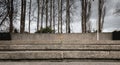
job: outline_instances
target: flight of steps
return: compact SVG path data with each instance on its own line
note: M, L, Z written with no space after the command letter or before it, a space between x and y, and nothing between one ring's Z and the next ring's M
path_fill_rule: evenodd
M65 42L49 42L33 41L1 41L0 44L0 60L57 60L55 61L59 60L63 61L62 60L70 61L68 60L120 60L120 41L113 41L107 40L109 41L97 41L85 43L86 42L82 43L78 42L80 41L72 42L73 41Z
M107 38L105 38L109 40L98 40L100 41L95 40L90 37L91 39L82 39L82 37L77 35L72 34L72 36L62 36L61 35L57 37L53 37L52 35L44 35L40 37L41 36L33 37L35 38L30 37L28 38L32 38L29 40L27 37L26 39L22 37L19 36L20 34L18 36L21 38L16 39L17 35L16 35L13 36L13 40L9 41L0 41L0 61L9 61L7 60L14 61L24 60L31 61L63 61L95 61L119 61L120 59L120 41L116 41L110 40ZM51 38L55 38L53 39L51 41ZM65 37L66 37L67 40L65 40ZM86 36L88 37L90 36ZM75 38L76 36L76 40ZM83 38L85 38L84 36ZM25 35L24 36L25 38ZM72 37L73 36L75 37ZM58 39L55 39L56 38Z

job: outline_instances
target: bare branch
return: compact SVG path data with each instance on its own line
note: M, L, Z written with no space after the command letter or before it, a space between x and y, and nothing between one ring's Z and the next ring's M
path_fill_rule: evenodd
M0 25L1 26L4 22L8 15L8 12L1 22Z

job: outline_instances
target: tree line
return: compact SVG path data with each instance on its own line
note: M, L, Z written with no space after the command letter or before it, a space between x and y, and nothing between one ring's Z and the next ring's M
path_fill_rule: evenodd
M34 13L35 12L33 8L32 3L36 1L35 5L37 6L33 7L37 9L37 15L36 13L37 18L36 16L37 23L36 28L37 26L37 31L41 30L48 27L52 30L54 30L55 31L51 33L63 33L63 26L65 26L66 33L71 33L71 21L72 11L70 10L74 9L72 7L74 4L74 0L19 0L21 1L15 0L1 0L0 3L0 20L1 18L0 23L1 30L3 28L6 23L8 27L10 33L12 33L16 30L14 26L14 20L17 20L20 24L20 33L24 33L25 32L26 20L27 19L29 23L28 24L28 33L32 32L31 31L31 28L32 17ZM82 33L89 33L91 32L91 28L90 25L87 25L87 22L89 22L91 16L91 12L92 2L94 2L94 0L80 0L81 4L80 7L81 5L81 21ZM98 0L98 30L96 31L101 32L102 32L104 21L105 15L106 13L105 0ZM21 18L18 20L17 19L17 17Z

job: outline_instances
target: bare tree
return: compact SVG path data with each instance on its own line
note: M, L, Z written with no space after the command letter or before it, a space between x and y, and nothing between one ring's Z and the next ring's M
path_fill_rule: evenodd
M8 19L7 22L9 19L8 25L9 23L9 32L12 33L13 31L13 18L14 14L13 16L14 10L13 4L14 6L13 1L14 0L1 0L0 3L1 7L0 5L0 18L2 18L0 24L1 27L7 18Z
M86 12L86 28L87 28L86 32L90 33L91 31L91 24L90 20L91 12L91 6L92 0L87 0L87 2L86 7L87 5ZM88 23L88 24L87 25L87 23Z
M21 18L20 22L21 20L20 27L20 33L24 33L25 27L25 20L26 8L26 0L21 0Z
M82 21L81 24L82 22L82 33L86 33L86 0L81 0L82 11L81 16L82 14L82 19L81 17Z
M45 6L44 8L45 4L45 1L43 0L42 1L41 8L42 6L41 11L41 30L43 27L43 18L44 12Z
M62 32L62 10L63 6L62 8L63 4L62 5L63 1L61 0L61 1L60 5L61 4L60 8L61 6L60 11L61 9L60 15L61 27L61 34Z
M6 11L6 9L9 10L8 7L9 7L8 2L7 0L0 0L0 17L1 21L0 22L0 27L1 27L7 18L9 13L10 12Z
M39 25L40 19L39 21L40 17L40 0L37 0L38 8L38 13L37 24L37 32L39 29Z
M66 33L70 33L70 0L66 0Z
M98 19L99 17L98 22L99 22L98 25L99 30L97 31L102 32L104 22L104 18L106 13L104 12L106 12L105 9L106 9L104 4L105 2L105 0L99 0L98 3Z
M55 34L55 1L57 0L53 0L52 4L53 2L53 8L52 6L53 12L53 29Z
M30 0L29 7L29 24L28 29L29 27L29 32L30 34L30 29L31 25L30 27L31 19L31 2L33 1Z
M15 16L17 12L16 7L15 9L16 5L15 3L17 3L17 1L9 0L0 0L0 28L2 31L2 28L6 28L7 30L4 31L10 31L8 32L13 33L14 26L13 25L14 21L16 17Z
M48 4L49 0L46 0L46 5L45 3L46 7L46 29L48 26Z
M91 28L87 28L90 26L87 26L87 24L89 21L91 14L91 4L92 0L79 0L81 1L82 11L81 16L83 17L81 18L82 20L81 24L82 22L82 33L85 33L91 31L89 29ZM88 29L88 30L87 31L87 29Z
M113 14L120 16L120 9L119 5L120 7L120 3L119 1L116 5L115 10Z
M60 33L60 0L58 0L58 33Z
M52 15L53 17L52 12L53 14L52 9L53 4L52 1L54 0L50 0L50 27L52 30Z
M62 33L62 5L63 7L62 2L63 4L62 0L59 0L58 3L58 33Z
M9 18L10 22L9 27L10 25L9 32L12 33L13 31L13 11L14 9L13 4L13 0L8 0L9 8L8 6L9 11L8 9L9 14Z

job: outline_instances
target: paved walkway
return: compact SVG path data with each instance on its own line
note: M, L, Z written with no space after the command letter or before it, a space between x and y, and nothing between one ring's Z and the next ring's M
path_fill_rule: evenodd
M0 62L0 65L120 65L120 62Z

